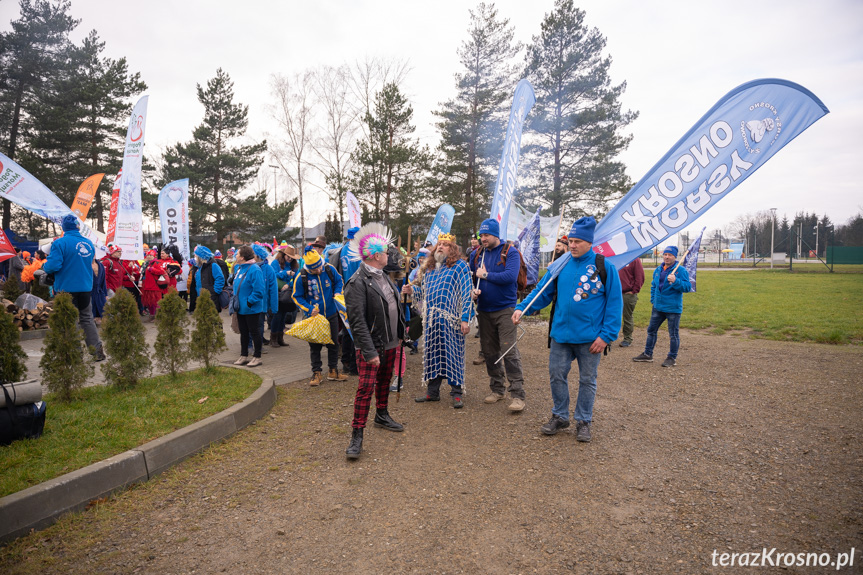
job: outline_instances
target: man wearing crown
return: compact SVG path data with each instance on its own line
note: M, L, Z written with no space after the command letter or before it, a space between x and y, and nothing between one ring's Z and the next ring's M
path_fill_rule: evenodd
M402 291L406 294L412 294L420 300L420 309L423 316L423 332L425 340L423 363L423 380L428 383L427 393L415 399L418 403L440 401L440 388L443 378L449 382L454 409L463 408L463 396L465 357L465 335L469 332L473 311L471 296L471 274L467 263L462 260L459 246L455 242L455 237L450 234L440 234L437 242L424 262L421 284L417 286L406 285Z

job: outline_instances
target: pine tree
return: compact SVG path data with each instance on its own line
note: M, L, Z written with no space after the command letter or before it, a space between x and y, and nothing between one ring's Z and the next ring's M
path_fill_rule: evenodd
M4 285L4 298L14 303L21 294L22 292L19 285L18 278L16 277L7 277L6 281Z
M20 337L18 329L14 324L12 315L7 312L4 306L0 306L0 382L8 383L22 380L28 371L25 362L27 356L20 344Z
M86 348L82 331L78 326L78 311L72 302L70 294L62 292L55 297L53 308L48 321L50 329L44 340L43 350L44 354L40 362L43 384L62 401L70 401L75 391L83 386L94 373L94 367Z
M460 216L454 223L453 232L465 242L470 232L475 230L489 208L501 153L508 115L508 108L516 81L516 68L512 62L522 47L514 41L514 31L508 19L500 19L494 4L480 3L470 14L468 37L457 51L463 71L455 75L457 91L456 97L442 104L440 109L434 112L440 119L437 126L441 133L442 160L437 168L444 194L443 200L453 205Z
M104 310L101 333L107 359L101 368L107 382L121 389L130 389L137 385L140 378L152 372L152 364L149 354L149 348L145 339L145 330L134 298L128 290L120 289L107 303Z
M188 365L190 357L188 335L189 316L187 312L187 304L179 295L176 290L171 290L160 302L155 321L157 330L157 335L154 346L157 364L166 370L173 378Z
M608 202L621 196L632 185L622 162L613 159L628 147L632 137L622 135L620 131L637 118L637 113L621 111L620 98L627 84L612 85L609 74L612 58L601 55L607 42L597 29L589 30L585 24L585 12L575 7L573 0L555 0L553 11L545 16L539 33L528 48L526 73L535 90L536 104L527 119L528 133L525 158L528 162L526 177L534 182L534 189L525 194L530 198L551 203L551 214L559 214L562 206L575 204L576 213L566 215L576 217L583 212L601 216L608 208Z
M226 207L256 173L261 165L267 146L266 142L250 145L230 146L231 141L244 137L248 124L248 106L234 103L233 83L227 73L220 68L213 79L208 81L206 89L197 86L198 101L205 107L204 122L195 129L190 142L169 147L163 156L162 183L185 178L190 178L190 231L194 236L206 231L215 230L219 242L232 230L232 222L226 221Z
M193 316L195 325L191 338L190 350L192 359L203 362L207 371L211 371L214 366L216 356L227 348L222 320L218 313L208 290L202 289L197 299L197 304Z
M231 229L236 229L241 239L246 242L252 242L263 238L284 237L288 221L296 205L296 198L271 207L267 202L267 191L265 190L232 202L230 209L224 218L223 223Z

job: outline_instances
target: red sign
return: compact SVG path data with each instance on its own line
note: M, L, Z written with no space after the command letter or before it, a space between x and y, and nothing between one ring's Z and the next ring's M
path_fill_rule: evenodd
M114 241L116 221L119 199L120 184L122 173L122 168L116 177L112 191L109 220L107 230L106 239L106 243L110 243Z

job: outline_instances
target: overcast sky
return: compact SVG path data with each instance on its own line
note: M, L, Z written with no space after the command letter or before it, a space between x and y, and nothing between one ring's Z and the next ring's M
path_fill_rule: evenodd
M863 209L863 197L858 179L863 148L863 2L855 0L756 2L734 0L673 1L669 0L590 0L578 2L590 27L597 27L607 40L607 52L612 58L611 81L628 83L622 104L641 115L628 129L635 137L622 158L633 181L637 181L720 97L738 85L757 78L776 77L799 83L819 97L830 111L697 221L693 227L721 228L739 215L777 207L779 218L802 210L824 214L840 224ZM147 154L156 156L165 146L190 139L192 129L202 121L203 108L196 100L195 84L205 84L220 66L235 80L236 101L249 105L249 137L259 139L272 128L266 110L271 74L289 75L320 64L338 65L367 57L408 58L411 68L404 87L413 104L418 138L434 147L438 139L431 111L454 94L453 74L460 71L456 51L466 37L469 2L450 0L431 2L361 0L297 1L150 0L143 2L72 0L71 14L82 21L73 37L77 43L91 28L99 31L109 57L126 57L131 71L139 71L148 86ZM553 0L507 1L496 2L500 16L511 19L518 40L527 43L538 33L543 16L553 8ZM0 0L0 28L6 30L19 11L16 0ZM328 208L307 199L307 226L323 218Z

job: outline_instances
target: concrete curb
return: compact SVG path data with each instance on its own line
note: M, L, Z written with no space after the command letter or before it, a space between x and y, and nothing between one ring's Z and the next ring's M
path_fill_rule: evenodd
M211 445L228 437L264 416L275 405L277 394L273 379L266 379L251 396L242 402L203 420L136 448L83 468L4 497L0 499L0 543L6 543L33 530L42 529L54 523L63 514L84 509L91 501L102 498L136 483L144 482Z

